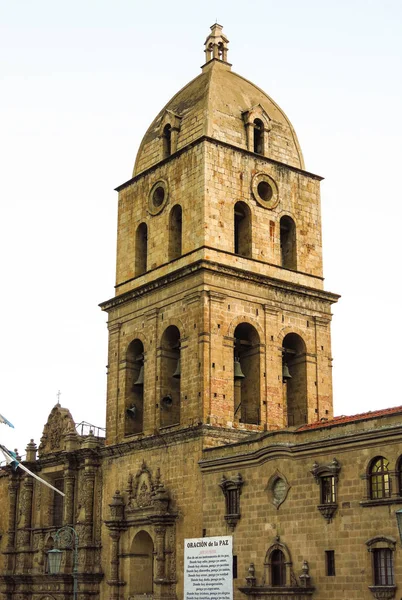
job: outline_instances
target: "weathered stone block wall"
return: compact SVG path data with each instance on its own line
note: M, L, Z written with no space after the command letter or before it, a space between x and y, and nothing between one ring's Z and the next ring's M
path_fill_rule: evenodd
M119 196L116 281L116 293L120 294L150 279L149 275L145 274L134 281L130 281L134 276L136 230L141 223L146 223L148 231L148 246L147 271L153 270L168 262L169 228L170 211L178 203L182 208L182 254L186 254L203 245L203 205L204 183L202 146L198 145L190 149L180 156L173 157L167 162L140 176L126 187L120 190ZM149 196L153 185L161 180L167 181L167 200L159 214L151 214L149 207ZM152 280L157 274L153 273L151 276Z
M339 428L339 433L325 431L296 435L292 440L272 437L266 440L267 453L263 455L262 444L246 444L207 451L203 455L210 464L202 462L203 478L203 525L207 535L230 535L231 531L224 518L225 500L219 485L223 474L229 479L241 474L244 481L240 500L241 518L233 532L234 553L238 558L238 578L234 583L236 600L245 597L236 588L244 585L250 562L255 564L257 583L262 584L265 554L278 535L290 551L296 578L300 575L303 559L308 561L312 583L316 588L314 595L317 600L335 598L340 600L353 599L369 600L373 597L368 588L373 582L372 557L365 543L374 536L389 536L397 541L394 557L395 581L399 588L402 584L401 552L395 514L399 504L363 506L359 503L367 498L367 482L365 477L370 460L379 455L389 459L393 494L398 494L398 483L395 471L402 449L397 433L391 440L381 436L381 430L375 430L370 422L371 435L358 441L357 432L367 427L354 424L352 428L357 437L345 438L344 427ZM317 508L320 503L320 489L310 471L315 461L320 465L329 465L335 456L341 465L337 496L338 507L331 522L327 523ZM271 478L277 475L285 478L290 487L285 501L277 509L273 502L273 495L268 485ZM336 576L326 576L325 550L334 550ZM230 462L230 465L212 463L219 456ZM326 451L322 443L324 437L331 447ZM250 453L258 448L259 459ZM315 447L317 441L322 447ZM250 451L249 459L244 457Z
M322 251L320 201L320 178L270 161L255 154L243 152L212 142L205 142L205 174L206 178L205 209L205 244L214 248L234 253L234 205L241 200L251 208L252 234L252 259L281 266L280 233L279 223L282 216L287 215L293 219L296 225L297 251L297 271L322 278ZM259 173L266 174L276 182L278 204L271 209L261 205L256 200L252 191L253 177ZM279 269L275 276L286 279L287 275L284 269ZM322 284L318 278L313 285L322 288Z
M103 511L103 519L108 519L110 514L109 505L116 490L120 490L127 505L128 499L128 479L131 474L134 478L145 462L154 482L159 468L160 480L171 499L169 510L177 515L172 521L173 527L166 541L166 549L169 550L169 544L173 544L174 557L166 556L166 560L173 560L174 570L173 576L177 577L178 598L182 598L184 561L183 557L184 539L190 537L202 537L202 524L200 499L202 495L202 484L198 461L201 457L202 439L197 430L190 430L175 441L166 436L164 441L155 437L148 441L147 447L133 446L130 452L123 452L121 456L107 457L103 460L104 483L103 496L104 500ZM133 519L139 518L136 523L130 524L131 515L126 511L126 516L129 526L121 533L119 552L124 557L120 559L120 578L127 582L130 575L130 564L128 555L135 535L142 530L147 531L155 543L155 530L154 523L160 523L162 519L148 518L151 510L146 508L132 513ZM105 576L102 586L101 598L109 598L110 588L106 583L110 576L111 543L109 530L104 526L102 534L102 566Z

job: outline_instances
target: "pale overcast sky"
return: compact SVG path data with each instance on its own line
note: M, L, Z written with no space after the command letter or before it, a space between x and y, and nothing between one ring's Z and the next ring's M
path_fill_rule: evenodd
M61 389L61 405L69 407L76 421L86 420L103 427L105 419L107 344L106 316L96 305L114 295L117 194L113 188L130 178L137 148L150 122L174 93L199 73L204 60L203 45L211 24L218 20L230 41L228 57L235 71L259 85L278 103L292 121L302 147L307 170L324 176L322 196L325 289L343 295L335 309L332 327L335 414L350 414L402 404L395 350L402 336L400 290L401 151L402 129L402 3L398 0L303 0L210 1L71 0L64 2L37 0L0 0L0 196L1 200L0 237L2 264L0 375L0 412L16 425L15 431L1 425L0 442L23 451L31 436L39 443L44 423Z

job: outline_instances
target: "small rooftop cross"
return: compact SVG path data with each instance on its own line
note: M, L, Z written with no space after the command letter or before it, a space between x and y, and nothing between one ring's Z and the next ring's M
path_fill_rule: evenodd
M60 400L61 392L62 391L58 390L57 395L57 404L60 405Z
M205 41L205 45L206 63L213 59L221 60L227 62L228 45L229 41L223 34L222 31L223 27L217 23L216 23L211 26L211 32Z

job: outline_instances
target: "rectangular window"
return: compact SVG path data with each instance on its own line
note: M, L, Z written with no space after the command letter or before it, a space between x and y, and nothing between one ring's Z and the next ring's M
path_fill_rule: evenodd
M376 499L387 498L391 496L390 489L390 479L388 473L384 473L379 475L373 475L371 479L371 495L372 499Z
M325 550L326 568L326 575L329 576L335 576L335 551L333 550L327 550L326 552Z
M321 504L331 504L336 503L335 482L335 476L325 476L321 478Z
M393 563L392 556L392 550L386 548L373 549L374 569L374 584L379 586L384 585L394 585Z
M238 575L237 570L237 555L233 555L233 579L237 579Z

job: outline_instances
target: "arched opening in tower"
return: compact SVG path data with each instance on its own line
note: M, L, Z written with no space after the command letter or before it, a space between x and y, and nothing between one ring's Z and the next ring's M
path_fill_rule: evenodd
M259 424L260 420L260 390L261 386L260 377L260 358L261 352L260 339L258 333L254 327L247 323L241 323L236 328L234 334L235 341L234 344L234 421L249 424Z
M182 253L182 209L180 205L177 205L172 208L170 215L169 224L169 260L173 260L179 258Z
M294 333L290 333L285 336L282 344L283 352L283 382L285 401L285 405L287 409L288 425L290 426L303 424L307 422L307 381L306 348L304 341L300 336Z
M127 349L125 371L126 369L125 386L126 391L125 398L125 426L124 431L125 435L130 435L143 432L144 407L144 349L143 344L140 339L135 339L129 345Z
M163 130L163 148L164 158L166 158L170 156L172 152L171 135L171 124L166 124Z
M180 423L180 383L181 379L180 340L180 331L176 326L171 325L163 332L161 343L161 362L160 379L161 383L160 414L160 421L161 427L168 426Z
M138 227L136 232L135 255L135 276L139 276L145 273L147 269L147 238L148 236L146 223L141 223Z
M280 238L281 260L281 266L289 269L296 270L297 268L297 259L296 236L296 228L295 223L291 217L287 216L283 216L280 221Z
M251 212L246 203L242 202L236 202L234 209L234 252L239 255L251 258L252 254L252 235Z
M256 153L263 155L264 153L264 126L261 120L257 118L253 121L254 127L253 150Z

